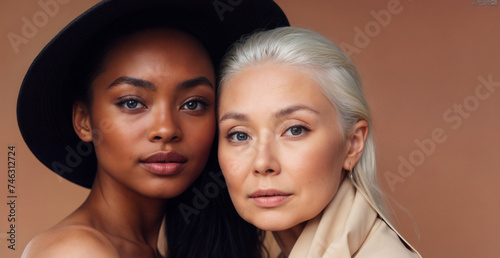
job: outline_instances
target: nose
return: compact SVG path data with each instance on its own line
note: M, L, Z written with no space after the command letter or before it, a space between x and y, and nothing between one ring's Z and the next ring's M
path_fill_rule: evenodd
M166 108L161 107L151 113L153 122L148 130L148 140L152 142L165 142L180 141L182 138L182 131L179 125L179 122L174 112Z
M277 149L269 137L267 139L263 139L255 146L256 150L256 154L255 155L253 173L256 175L278 175L281 171L280 163L277 157Z

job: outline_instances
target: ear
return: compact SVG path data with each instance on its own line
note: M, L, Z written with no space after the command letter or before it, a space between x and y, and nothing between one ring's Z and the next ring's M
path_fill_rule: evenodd
M90 116L89 111L87 107L83 102L79 101L75 101L73 104L72 117L73 126L76 133L82 141L88 142L92 142L92 129Z
M348 138L346 143L347 149L347 153L346 157L344 161L343 168L347 171L351 170L355 166L359 160L363 152L365 141L368 134L368 123L364 120L360 120L355 124L353 132Z

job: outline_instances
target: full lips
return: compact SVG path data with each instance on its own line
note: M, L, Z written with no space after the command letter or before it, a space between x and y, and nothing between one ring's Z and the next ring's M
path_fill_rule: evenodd
M147 170L152 173L158 175L166 176L167 175L175 175L180 173L185 164L186 163L141 163L141 167L142 165Z
M175 175L180 173L184 167L187 160L185 157L174 151L168 152L161 151L163 152L158 152L141 161L141 164L145 169L154 174L163 176L168 175Z

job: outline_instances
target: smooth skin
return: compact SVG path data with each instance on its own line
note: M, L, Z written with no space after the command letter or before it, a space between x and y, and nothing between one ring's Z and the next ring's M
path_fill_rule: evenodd
M73 126L81 140L94 143L98 162L96 179L88 197L83 205L57 225L33 239L22 257L159 257L157 245L159 229L164 216L166 199L180 195L199 176L207 161L215 133L215 75L209 55L198 41L185 33L168 29L156 29L137 33L119 42L109 54L103 70L92 83L93 104L90 108L78 101L73 108ZM174 166L175 173L162 175L144 166L145 161L154 154L174 152L186 158L183 162ZM161 167L165 164L155 164Z
M285 256L287 257L308 220L318 216L334 197L345 174L360 158L368 130L366 121L359 121L344 140L341 135L335 107L324 95L319 85L307 74L294 67L265 63L251 66L230 77L221 90L218 113L219 129L219 162L226 181L231 198L240 216L260 229L272 231Z

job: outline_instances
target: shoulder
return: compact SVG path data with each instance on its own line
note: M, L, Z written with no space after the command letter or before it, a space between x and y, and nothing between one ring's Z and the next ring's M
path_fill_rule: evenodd
M363 257L386 257L409 258L415 258L420 257L420 255L411 251L402 241L396 233L381 219L377 219L371 231L362 245L355 256L360 258Z
M99 231L89 226L73 225L69 225L67 226L57 227L44 232L32 239L24 251L22 257L27 258L35 257L40 258L49 257L53 258L62 257L100 257L104 258L113 257L119 257L118 252L113 244Z

